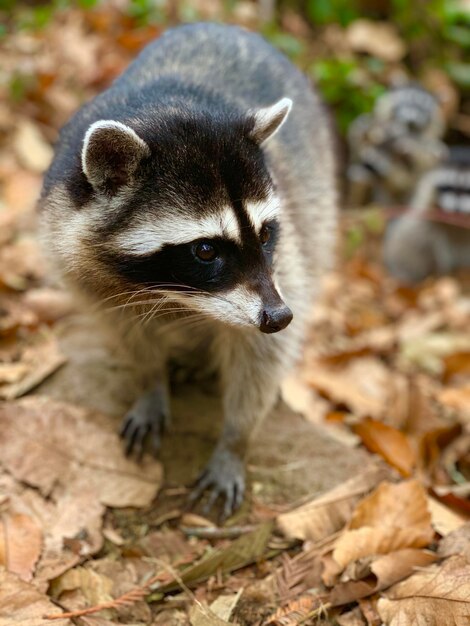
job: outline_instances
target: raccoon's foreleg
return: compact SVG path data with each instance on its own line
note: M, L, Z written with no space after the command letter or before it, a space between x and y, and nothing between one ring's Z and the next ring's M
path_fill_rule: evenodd
M146 440L149 440L154 455L159 451L162 434L169 425L170 421L169 398L168 384L163 377L153 387L138 398L123 420L120 432L120 437L126 441L126 454L130 455L134 451L138 458L142 457Z
M208 513L219 496L224 498L223 516L227 517L242 504L245 490L245 475L244 460L252 434L274 404L277 398L281 374L279 360L274 341L264 336L248 338L237 335L229 339L225 339L219 350L222 360L220 365L224 390L223 396L224 420L222 433L210 460L197 482L190 496L190 503L197 501L205 491L209 491L209 496L203 510Z

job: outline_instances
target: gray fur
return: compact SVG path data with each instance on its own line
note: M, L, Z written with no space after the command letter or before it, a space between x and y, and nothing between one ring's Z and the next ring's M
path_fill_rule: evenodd
M42 220L45 244L65 281L94 303L105 298L104 285L110 298L102 307L117 303L123 308L113 313L112 330L128 345L137 365L155 376L163 385L169 359L191 356L220 371L223 387L224 423L223 434L200 486L201 490L212 486L213 493L225 495L230 506L239 504L243 493L244 480L239 459L244 457L250 438L276 401L281 379L300 356L311 308L319 288L319 279L332 262L336 225L335 166L328 120L315 92L307 80L284 56L277 52L260 37L235 27L202 24L182 27L168 32L148 47L104 95L82 109L63 131L54 162L46 178L42 201ZM97 231L103 232L107 217L112 215L114 199L86 198L84 208L70 183L85 133L91 123L101 119L115 119L127 124L147 142L149 127L159 115L158 106L145 105L124 119L116 114L122 101L129 105L157 79L176 78L183 84L200 86L214 97L224 98L229 114L246 114L270 106L285 96L293 101L292 111L279 131L261 146L279 198L281 229L273 263L272 279L277 291L293 312L293 322L283 331L270 335L261 334L256 328L231 322L227 303L201 295L178 296L164 294L151 315L145 302L130 309L127 297L114 298L127 287L104 264L97 261L96 250L111 242L97 239ZM196 88L191 108L204 110L206 103ZM177 97L173 102L165 100L166 111L179 106ZM145 323L136 325L134 316L139 313L146 315ZM187 312L204 312L195 323ZM216 312L216 306L225 307L222 322ZM233 317L243 303L232 302ZM126 223L122 222L119 232L125 234ZM185 199L175 197L175 207Z

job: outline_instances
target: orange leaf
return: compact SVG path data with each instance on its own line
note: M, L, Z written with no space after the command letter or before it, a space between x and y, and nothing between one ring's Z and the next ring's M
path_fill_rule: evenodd
M455 376L461 375L462 376L470 375L470 351L460 351L462 352L457 352L444 357L443 362L444 366L443 379L444 383L448 382Z
M416 454L411 445L407 437L402 433L394 428L376 420L369 418L354 426L354 431L361 439L366 448L382 456L388 463L399 471L402 475L406 477L410 476L416 463Z

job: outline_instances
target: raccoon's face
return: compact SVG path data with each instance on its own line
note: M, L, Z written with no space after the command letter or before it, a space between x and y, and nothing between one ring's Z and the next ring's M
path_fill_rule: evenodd
M157 294L172 303L232 325L254 327L266 333L276 332L286 327L292 319L292 313L282 299L276 284L276 247L280 234L280 208L274 185L265 164L261 145L279 129L289 113L292 101L285 99L270 107L252 112L246 117L230 120L187 116L167 123L165 129L149 132L136 126L137 132L121 122L107 120L95 122L88 130L84 139L81 161L82 177L91 188L90 199L77 210L87 223L86 234L81 240L81 254L91 255L113 280L116 289L152 297Z

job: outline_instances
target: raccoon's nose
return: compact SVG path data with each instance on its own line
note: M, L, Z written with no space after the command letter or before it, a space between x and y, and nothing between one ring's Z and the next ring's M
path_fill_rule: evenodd
M264 333L273 333L281 331L289 325L293 318L293 313L284 303L282 306L274 307L266 307L261 314L260 330Z

